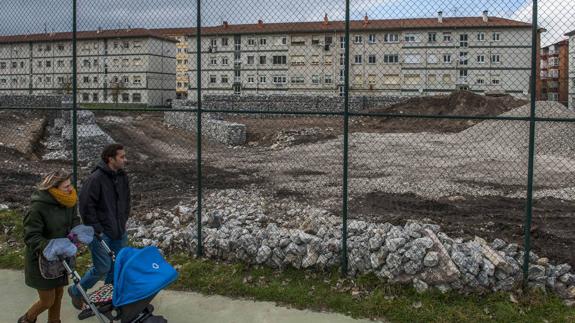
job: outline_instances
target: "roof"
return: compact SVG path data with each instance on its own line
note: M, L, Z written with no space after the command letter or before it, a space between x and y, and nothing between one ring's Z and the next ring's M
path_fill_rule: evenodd
M175 40L160 33L155 30L139 28L134 29L117 29L109 30L81 31L77 32L77 40L126 38L155 38L172 42L176 42ZM50 33L34 34L18 35L0 36L0 43L14 43L31 42L54 41L68 41L72 40L72 32L60 32L56 33Z
M350 30L354 31L387 30L420 29L465 28L530 28L532 24L498 17L489 17L487 22L484 22L482 17L455 17L451 18L443 18L441 23L435 18L392 19L374 20L356 20L350 22ZM345 21L330 21L326 22L301 22L279 23L241 24L223 24L219 26L208 26L201 29L203 35L243 34L266 33L288 33L323 32L344 31L345 27ZM197 28L164 28L155 30L165 35L195 35Z

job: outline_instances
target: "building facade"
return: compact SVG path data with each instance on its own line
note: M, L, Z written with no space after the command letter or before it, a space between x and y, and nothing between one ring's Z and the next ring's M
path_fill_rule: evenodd
M541 93L540 100L549 101L557 101L567 106L569 100L568 96L569 84L569 40L564 40L542 48L541 47L540 58L541 58L540 63Z
M531 24L490 16L485 11L481 17L444 18L440 11L436 18L381 20L371 20L366 16L363 21L351 21L350 26L350 89L352 95L412 95L448 93L458 89L466 89L480 93L498 92L524 96L528 95L531 70ZM326 15L323 22L293 23L265 23L261 21L251 25L231 25L224 21L222 25L202 28L201 80L203 94L294 94L339 95L343 93L344 54L345 50L344 25L342 21L331 22ZM196 55L195 28L157 30L161 33L178 38L186 57L178 62L178 71L188 71L187 80L182 76L182 83L189 82L188 95L194 99L196 92Z
M568 60L569 60L568 74L569 78L568 85L568 105L570 109L575 110L575 30L566 34L569 38Z
M176 83L176 41L148 29L125 29L121 30L104 30L77 32L77 81L79 102L88 103L132 103L152 105L164 105L175 98L174 84ZM51 33L45 34L6 36L0 37L0 94L31 94L72 93L72 33Z

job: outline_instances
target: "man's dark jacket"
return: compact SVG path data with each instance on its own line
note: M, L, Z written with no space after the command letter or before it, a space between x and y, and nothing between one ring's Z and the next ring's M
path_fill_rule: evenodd
M127 175L123 170L113 171L102 160L96 167L88 178L84 181L79 197L79 209L84 224L92 226L97 233L104 233L113 240L119 240L126 231L126 223L130 214L130 204L131 204L129 183Z

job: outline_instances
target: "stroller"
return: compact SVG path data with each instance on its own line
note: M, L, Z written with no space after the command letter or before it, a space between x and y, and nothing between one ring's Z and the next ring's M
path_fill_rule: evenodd
M95 235L99 242L112 259L114 268L114 285L105 285L89 295L83 289L80 284L80 276L75 270L71 268L65 260L61 259L66 271L71 278L87 305L78 315L79 321L95 315L102 323L118 321L122 323L164 323L168 321L162 317L153 315L154 308L150 303L157 293L174 281L178 275L175 269L165 261L156 247L151 246L140 249L128 247L123 248L116 256L100 236Z

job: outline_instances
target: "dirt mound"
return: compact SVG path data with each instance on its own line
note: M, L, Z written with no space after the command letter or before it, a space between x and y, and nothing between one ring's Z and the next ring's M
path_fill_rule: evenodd
M527 103L527 101L517 99L509 95L498 97L491 97L477 94L467 91L456 91L449 95L418 97L412 98L386 108L366 110L370 113L388 113L445 116L451 115L472 116L495 116L509 111ZM364 126L377 127L386 132L409 132L413 133L424 132L440 133L445 132L459 132L476 124L480 121L467 120L428 119L386 118L363 118L354 124Z

